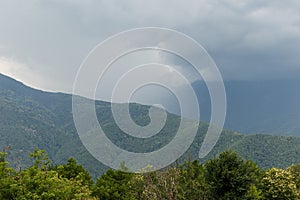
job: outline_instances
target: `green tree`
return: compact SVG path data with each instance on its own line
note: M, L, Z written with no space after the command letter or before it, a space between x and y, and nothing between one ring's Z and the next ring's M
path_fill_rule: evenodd
M82 184L82 180L70 180L66 178L60 177L57 172L49 169L50 161L45 151L37 149L35 149L33 153L30 154L31 157L35 159L34 165L25 170L18 173L14 176L15 183L11 185L11 192L15 198L11 199L21 199L23 200L28 199L37 200L60 199L92 199L91 192L87 186Z
M132 188L130 185L131 182L132 184L132 180L135 175L133 173L129 173L118 170L114 170L110 169L108 171L96 180L96 183L93 188L93 195L101 199L106 200L130 200L135 199L135 196L139 196L135 193L137 193L136 188Z
M79 199L86 198L86 199L91 197L91 192L87 186L82 185L80 181L72 181L65 178L60 178L57 173L58 172L52 171L44 171L37 169L31 167L27 170L22 171L16 178L19 185L16 185L16 189L18 189L16 196L16 199L49 199Z
M292 171L274 168L271 168L265 172L264 176L262 180L263 186L263 194L265 198L265 199L282 200L295 200L300 198L294 178L291 172Z
M48 156L45 150L41 150L37 148L35 148L33 152L29 154L30 157L34 159L34 163L33 167L37 169L39 168L44 171L48 169L48 168L51 163L51 161Z
M246 199L249 194L249 190L253 188L257 183L259 179L260 175L260 171L256 164L250 161L245 161L241 158L234 152L230 151L225 151L219 155L219 157L209 160L205 165L205 177L208 184L209 184L211 199Z
M291 172L297 187L298 191L300 190L300 163L298 163L298 164L290 166L287 170Z
M66 178L70 180L78 180L82 181L83 185L92 186L93 184L93 180L91 176L86 169L83 168L82 165L77 164L77 162L74 158L70 158L67 162L66 164L56 166L55 168L54 166L54 170L56 170L61 177Z
M12 194L14 193L13 190L12 185L16 183L15 182L13 178L13 176L15 173L14 169L9 167L8 166L9 163L5 160L7 153L5 152L0 152L0 199L12 199L14 195Z
M178 184L179 192L179 199L188 199L203 200L208 199L208 186L205 180L204 173L204 169L203 165L199 163L200 162L196 160L196 161L189 162L185 162L184 164L179 167L180 172L179 179L179 186Z

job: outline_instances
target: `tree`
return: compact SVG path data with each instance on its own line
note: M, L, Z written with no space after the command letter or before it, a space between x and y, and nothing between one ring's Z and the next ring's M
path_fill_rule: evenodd
M260 171L256 164L250 161L245 161L241 158L235 153L231 151L225 151L219 155L219 157L209 160L205 165L205 177L210 189L211 199L245 199L249 194L248 190L253 189L259 180Z
M13 178L12 177L15 173L14 169L7 166L10 163L6 162L5 157L6 159L7 153L5 152L0 152L0 199L12 199L13 197L13 188L11 187L15 182Z
M176 168L172 167L165 171L161 171L149 173L144 175L144 185L145 183L144 189L142 195L142 199L151 200L162 200L160 199L169 200L178 200L179 198L178 192L179 179L179 175L180 171Z
M40 168L40 169L45 171L46 170L47 170L51 162L51 161L48 156L45 150L41 150L37 148L35 148L33 152L28 155L35 160L34 163L33 167L37 169Z
M183 165L179 166L180 173L179 180L179 199L188 199L203 200L208 199L208 186L205 180L204 174L204 170L203 165L199 163L200 162L196 160L196 161L189 162L185 162Z
M78 180L82 181L83 185L92 186L93 184L93 180L91 176L86 169L83 168L82 165L77 164L77 162L74 158L70 158L67 162L66 164L56 166L55 168L54 166L54 170L58 172L59 176L66 178L70 180Z
M82 185L80 181L75 181L64 178L60 178L57 173L58 172L52 171L45 171L31 167L31 168L25 170L20 173L15 177L18 183L15 187L18 189L16 195L16 199L76 199L81 199L85 198L87 199L91 197L91 192L87 186Z
M136 176L132 173L124 172L119 170L115 170L109 169L108 171L96 180L96 184L93 188L93 195L97 197L102 200L129 200L136 199L135 197L139 191L136 191L135 188L130 187L130 183L131 183L134 176Z
M263 186L263 194L266 199L281 200L289 200L298 199L300 198L294 178L292 175L291 171L287 170L279 169L275 168L271 168L265 172L264 176L262 180Z
M15 183L11 185L10 193L14 197L11 199L30 199L34 200L41 199L78 199L92 199L90 190L88 186L82 184L82 180L70 180L64 177L60 177L56 171L49 169L50 161L45 151L37 149L35 149L33 153L30 154L31 157L35 159L34 165L25 170L21 171L14 176Z
M290 166L287 170L291 172L297 187L298 191L300 190L300 163L298 163L298 164Z

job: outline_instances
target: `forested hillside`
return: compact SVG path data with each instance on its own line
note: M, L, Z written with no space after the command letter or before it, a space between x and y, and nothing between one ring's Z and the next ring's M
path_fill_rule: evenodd
M72 99L71 95L59 93L50 93L37 90L28 87L6 76L0 75L0 134L1 138L0 143L1 147L11 146L12 150L8 158L12 166L25 168L33 164L27 155L35 148L45 149L51 159L56 164L66 162L70 157L74 157L80 163L95 177L107 170L107 168L92 157L83 146L77 134L72 117L71 101ZM224 130L217 144L211 153L202 161L206 161L226 149L233 149L241 156L252 160L263 168L278 167L283 168L299 162L300 160L300 138L280 136L260 135L245 135L228 130ZM148 139L136 139L124 134L117 126L113 120L110 107L110 103L99 101L96 102L97 115L101 125L111 140L117 145L128 150L138 152L147 152L161 147L168 143L175 135L178 125L179 117L172 114L168 114L167 124L159 134ZM178 160L182 161L188 158L197 159L200 147L208 124L200 122L198 132L193 144L183 157ZM137 123L142 125L149 123L148 111L149 107L137 104L130 104L130 111L133 118Z

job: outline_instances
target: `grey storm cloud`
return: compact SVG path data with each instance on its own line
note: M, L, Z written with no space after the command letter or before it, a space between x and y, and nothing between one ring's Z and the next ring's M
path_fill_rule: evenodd
M300 13L300 1L294 0L281 1L277 0L270 1L208 0L167 1L157 0L150 1L130 0L125 1L107 0L98 1L94 0L81 1L77 0L46 0L42 1L34 0L23 1L11 0L0 0L0 72L10 75L32 86L48 90L70 92L77 71L81 63L92 48L110 36L122 31L133 28L149 26L165 27L180 31L190 36L203 45L215 61L225 79L287 79L300 77Z

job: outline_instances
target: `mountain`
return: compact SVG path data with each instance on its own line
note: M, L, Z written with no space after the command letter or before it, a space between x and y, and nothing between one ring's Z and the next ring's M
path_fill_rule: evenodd
M278 135L296 136L300 138L300 93L298 87L300 84L300 80L294 79L296 80L267 80L263 81L259 80L245 81L225 81L224 83L226 91L227 101L227 115L224 127L231 130L235 130L247 134L252 134L256 133ZM204 81L195 81L192 85L197 95L201 113L201 121L209 121L210 117L210 96ZM177 107L167 103L167 102L171 102L170 99L165 99L166 104L165 107L171 112L177 114L181 112L175 108Z
M27 155L36 147L46 150L52 160L56 163L66 162L69 157L74 157L95 176L107 169L106 167L91 156L83 146L76 131L72 114L72 96L68 94L58 93L52 93L41 91L28 87L23 84L8 77L0 74L0 147L13 146L9 158L15 167L25 167L31 164L31 162ZM237 151L242 157L251 159L264 168L273 167L285 167L300 162L300 138L284 136L258 135L245 135L224 129L217 144L213 150L202 162L229 148ZM123 133L114 121L112 116L110 103L101 101L97 101L95 104L98 119L105 132L112 142L122 148L136 152L147 152L162 147L172 140L177 129L179 120L178 116L168 113L167 122L161 132L154 136L147 139L137 139ZM181 159L197 159L200 147L208 126L208 124L201 122L198 129L197 135L193 143L189 149ZM131 115L136 122L141 125L146 125L150 119L148 115L149 106L137 104L130 104L130 111Z
M300 93L298 87L300 84L300 79L296 79L292 80L273 80L229 81L225 81L224 83L227 99L227 115L224 127L227 129L234 130L247 134L253 134L258 133L262 134L283 135L300 137ZM189 118L193 118L202 121L209 122L211 115L211 105L210 96L205 82L201 81L194 81L192 86L198 99L201 116L200 120L195 117L194 109L190 108L190 111L185 116ZM178 107L176 100L172 95L166 94L162 95L158 94L151 98L158 99L165 108L170 112L179 115L181 111ZM183 85L180 91L189 91L184 89L190 86Z

